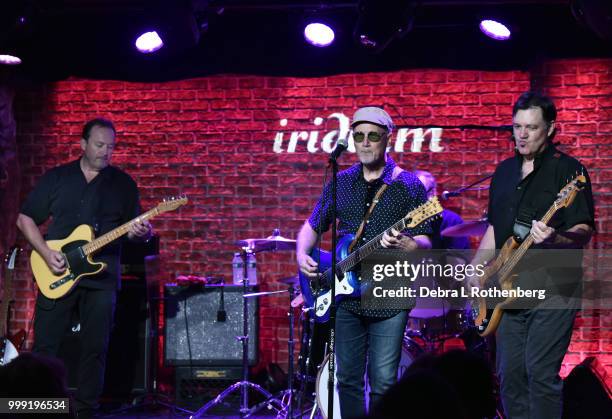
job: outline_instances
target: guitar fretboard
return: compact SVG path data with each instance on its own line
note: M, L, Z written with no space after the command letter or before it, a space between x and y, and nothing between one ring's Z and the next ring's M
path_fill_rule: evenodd
M409 227L414 227L442 211L442 207L440 206L438 201L434 198L422 206L414 210L405 217L400 220L383 232L379 234L354 251L344 259L336 264L336 268L343 272L349 271L375 251L382 248L381 239L385 233L389 233L393 229L400 232ZM334 276L330 267L322 275L322 283L329 284Z
M531 246L534 240L532 235L530 233L512 254L501 268L499 271L499 278L503 281L509 275L516 265L521 259L525 253ZM559 200L556 200L541 219L540 221L547 225L560 207ZM579 177L569 184L569 191L565 193L571 192L573 188L578 188ZM576 194L577 189L572 191Z
M159 214L159 208L153 208L140 216L116 228L94 240L82 246L83 251L85 255L89 255L97 251L108 244L128 233L131 226L137 222L146 220L154 217Z

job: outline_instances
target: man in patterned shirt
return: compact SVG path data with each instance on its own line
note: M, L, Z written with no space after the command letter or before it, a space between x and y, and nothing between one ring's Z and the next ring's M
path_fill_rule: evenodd
M375 205L356 247L367 242L384 231L411 211L426 202L426 193L423 185L415 175L399 168L387 153L386 149L394 127L391 118L383 109L375 107L365 107L357 110L351 124L355 146L359 162L338 175L337 200L337 220L331 220L331 188L327 184L314 210L299 232L297 242L297 261L301 272L310 278L316 278L319 272L318 264L310 255L323 232L327 231L332 222L338 222L338 237L356 233L370 205ZM338 305L336 317L336 348L337 374L342 418L358 417L365 414L364 377L367 360L371 405L376 404L384 392L396 382L403 334L407 318L407 310L362 308L360 298L347 298ZM408 251L431 248L429 223L401 232L391 230L391 234L384 233L381 243L383 247L401 249ZM384 184L388 185L376 204L372 204L376 193Z

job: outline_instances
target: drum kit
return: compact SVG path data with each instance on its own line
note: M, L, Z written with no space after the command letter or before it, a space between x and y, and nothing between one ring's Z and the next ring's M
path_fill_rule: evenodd
M234 243L241 248L244 270L243 281L244 330L243 336L236 337L243 343L243 380L232 385L192 415L191 418L203 417L210 408L222 402L225 397L237 390L241 391L241 417L247 417L264 407L276 410L277 417L288 418L303 417L305 413L311 418L319 416L326 419L328 406L328 356L324 352L326 337L325 324L315 323L311 308L304 307L298 275L276 281L288 288L283 290L247 293L247 255L262 252L295 251L297 241L282 237L276 228L271 236L264 238L249 238ZM258 385L248 381L248 298L258 298L283 293L288 293L289 301L288 317L289 321L287 388L278 395L273 395ZM440 312L430 309L421 310L417 307L410 314L403 340L401 360L398 371L398 380L412 363L420 355L439 351L442 343L447 339L460 337L473 326L469 308L461 310L444 310ZM482 236L487 228L486 220L478 220L450 227L440 232L444 236L451 237ZM300 350L297 365L298 372L294 372L294 352L295 348L294 329L295 318L293 309L301 307L299 319ZM267 400L249 408L248 395L249 389L260 392ZM334 400L334 417L340 418L339 399L336 388ZM366 400L370 390L366 386Z

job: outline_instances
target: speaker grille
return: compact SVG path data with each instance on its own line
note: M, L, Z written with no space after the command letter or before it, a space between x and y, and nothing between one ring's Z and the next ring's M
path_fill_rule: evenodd
M243 335L243 327L242 286L223 286L223 295L226 317L226 321L217 321L217 314L220 309L221 295L221 287L193 285L187 287L168 284L165 288L165 362L170 365L242 365L242 343L236 338ZM251 297L248 301L249 321L249 335L248 356L250 366L257 363L258 326L258 300ZM253 291L255 287L249 287L249 292Z

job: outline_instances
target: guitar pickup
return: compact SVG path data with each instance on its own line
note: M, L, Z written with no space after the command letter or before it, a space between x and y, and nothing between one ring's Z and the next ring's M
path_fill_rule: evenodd
M74 274L71 273L71 274L56 281L50 284L50 289L55 289L60 286L71 280L74 280Z

